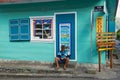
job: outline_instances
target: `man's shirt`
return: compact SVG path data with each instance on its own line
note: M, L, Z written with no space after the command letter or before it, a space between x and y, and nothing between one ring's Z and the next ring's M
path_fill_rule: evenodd
M68 56L68 52L66 51L60 51L58 54L58 55L60 58L64 58Z

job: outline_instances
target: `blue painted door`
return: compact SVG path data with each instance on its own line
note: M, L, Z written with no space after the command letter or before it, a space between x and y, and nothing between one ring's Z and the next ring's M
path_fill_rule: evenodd
M65 45L66 49L70 55L70 59L73 60L77 59L76 58L75 55L76 57L75 50L75 13L70 13L66 14L55 14L56 20L56 56L60 50L61 45Z

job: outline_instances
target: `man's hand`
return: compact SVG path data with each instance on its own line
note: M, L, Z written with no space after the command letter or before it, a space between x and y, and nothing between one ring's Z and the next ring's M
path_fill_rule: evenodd
M64 58L61 58L62 61Z
M65 57L66 58L61 58L61 60L63 60L67 58Z

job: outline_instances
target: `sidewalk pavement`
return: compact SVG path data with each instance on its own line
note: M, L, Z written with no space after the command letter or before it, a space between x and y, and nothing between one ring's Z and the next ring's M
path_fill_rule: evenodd
M86 78L107 79L113 79L119 77L118 72L117 74L118 70L120 73L120 65L118 64L114 63L113 68L114 69L110 69L109 67L104 66L102 67L102 71L100 72L98 72L98 66L97 66L98 64L93 65L91 64L81 64L70 62L69 67L65 71L62 67L58 70L56 70L54 65L52 64L54 63L46 63L26 61L5 61L1 60L0 63L0 77L73 77L71 78L75 77ZM114 60L114 62L115 62L120 61L118 60Z
M109 79L111 80L117 78L116 80L120 78L120 50L117 50L117 51L113 53L117 54L119 59L113 59L113 67L111 70L108 65L103 65L102 68L101 72L98 72L98 64L81 64L74 62L70 62L68 66L67 70L65 70L62 68L63 66L61 65L61 68L58 70L55 69L55 65L52 63L43 62L31 61L16 61L4 60L0 60L0 77L33 77L31 78L36 77L46 77L44 78L49 77L61 77L59 78L63 77L68 78L66 77L71 78L93 78L93 80L95 79L99 79L101 80L105 79L109 80Z

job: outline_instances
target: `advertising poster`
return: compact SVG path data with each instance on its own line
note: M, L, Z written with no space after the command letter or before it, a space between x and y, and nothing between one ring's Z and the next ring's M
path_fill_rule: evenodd
M103 32L103 17L97 17L96 24L96 32Z
M65 45L67 51L70 53L70 23L60 23L59 26L59 34L60 32L59 39L59 48L61 48L61 45Z

